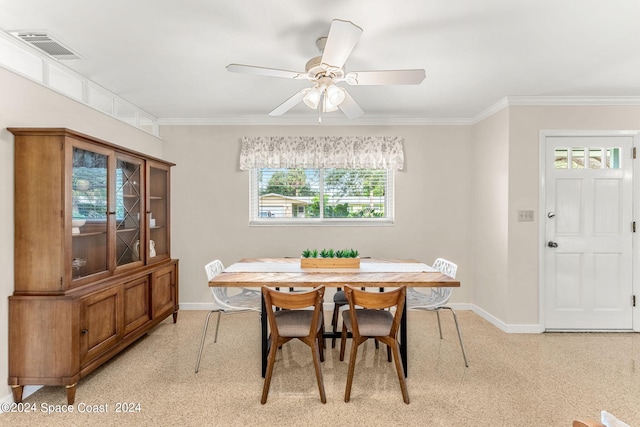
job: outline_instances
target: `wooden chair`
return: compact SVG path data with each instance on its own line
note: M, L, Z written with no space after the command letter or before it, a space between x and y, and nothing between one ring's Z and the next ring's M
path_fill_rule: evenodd
M334 306L331 324L332 328L332 332L335 334L337 330L340 307L348 305L348 302L345 294L341 287L337 287L333 298ZM331 347L335 348L336 339L334 336L331 341ZM380 287L380 291L383 292L384 288ZM365 290L365 287L361 287L361 290ZM376 340L376 348L378 348L378 344Z
M270 345L261 403L266 403L278 348L295 337L311 347L312 354L318 386L322 403L326 403L326 398L320 362L324 361L324 325L322 307L325 287L321 286L310 291L290 292L282 292L263 286L262 290L270 329ZM313 310L304 309L313 306Z
M572 427L630 427L630 425L622 421L612 414L602 409L600 420L590 419L573 420Z
M572 427L605 427L605 425L595 420L574 420L572 424Z
M349 304L349 310L343 312L343 325L341 337L340 360L344 360L345 347L348 332L352 332L352 343L344 401L349 403L355 367L358 346L363 343L369 338L373 338L385 344L393 355L404 402L408 405L409 399L397 335L405 303L406 285L388 292L368 292L359 290L346 285L344 290ZM396 307L395 313L385 309Z

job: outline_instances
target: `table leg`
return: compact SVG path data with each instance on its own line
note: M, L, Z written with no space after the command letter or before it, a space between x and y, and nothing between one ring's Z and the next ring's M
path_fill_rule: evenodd
M405 299L405 309L404 309L401 317L400 336L400 353L403 364L404 372L406 378L408 374L408 369L407 350L408 346L407 339L408 335L407 330L407 313L406 296Z
M261 295L261 313L260 317L261 323L261 341L262 363L261 374L264 379L265 376L267 363L268 351L268 334L267 321L268 323L266 308L265 304L264 295Z

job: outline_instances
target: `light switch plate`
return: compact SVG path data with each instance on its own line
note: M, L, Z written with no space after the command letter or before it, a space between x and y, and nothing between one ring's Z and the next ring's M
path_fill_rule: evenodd
M518 213L518 221L521 222L529 222L534 221L534 211L532 210L519 210Z

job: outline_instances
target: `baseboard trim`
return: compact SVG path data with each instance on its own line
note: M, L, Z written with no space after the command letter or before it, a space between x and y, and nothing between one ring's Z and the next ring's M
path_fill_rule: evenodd
M540 333L544 332L543 328L538 324L508 324L479 307L470 303L453 303L449 305L457 311L472 311L501 330L506 333ZM184 303L180 302L180 310L200 310L207 311L214 310L216 307L214 303ZM323 307L325 311L333 311L333 303L329 302L325 302Z
M501 330L506 333L527 333L531 334L536 333L541 333L545 330L538 324L509 324L504 322L476 305L472 305L472 311L495 326Z

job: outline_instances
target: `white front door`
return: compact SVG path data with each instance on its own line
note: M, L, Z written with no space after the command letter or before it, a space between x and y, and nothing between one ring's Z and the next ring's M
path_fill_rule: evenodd
M632 158L633 136L546 136L545 141L545 180L546 210L540 215L545 224L546 245L545 250L545 329L550 330L632 330L632 249L633 169Z

